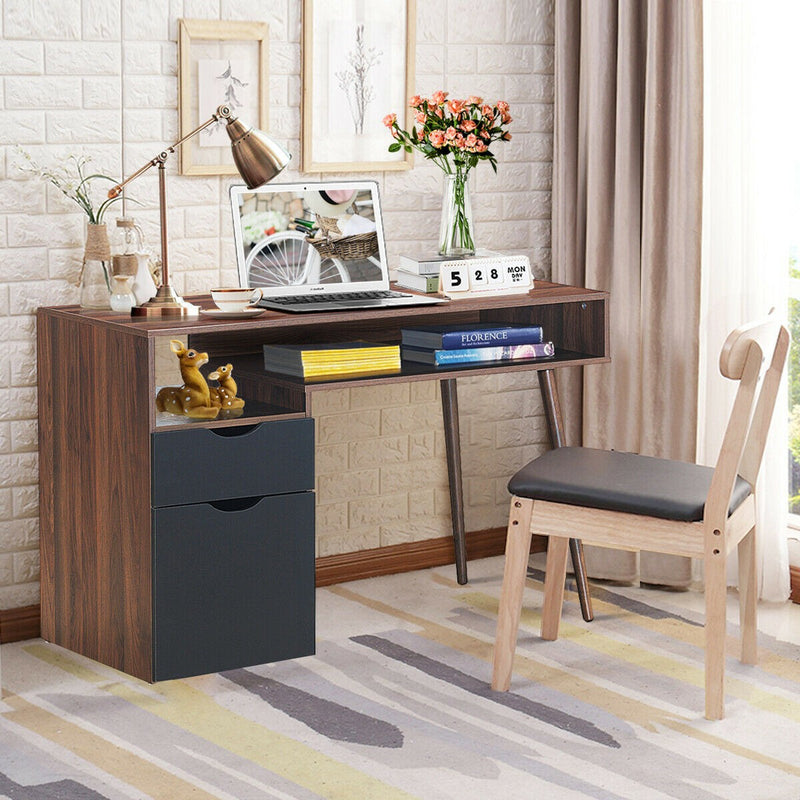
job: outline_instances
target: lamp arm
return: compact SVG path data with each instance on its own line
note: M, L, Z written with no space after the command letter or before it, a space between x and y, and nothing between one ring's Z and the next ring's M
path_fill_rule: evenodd
M209 119L181 138L168 148L168 152L174 152L175 148L213 124L222 120L228 121L232 121L232 112L229 106L223 104L219 106Z
M174 153L176 148L186 141L215 123L223 120L230 121L232 117L231 107L221 104L209 119L174 143L156 156L150 161L131 175L110 189L108 193L108 199L116 198L127 184L133 181L152 167L165 164L170 154Z

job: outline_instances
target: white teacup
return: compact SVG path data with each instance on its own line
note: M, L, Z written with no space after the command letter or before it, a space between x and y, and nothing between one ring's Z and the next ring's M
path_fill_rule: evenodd
M242 311L248 308L262 297L262 290L259 288L215 288L211 290L211 296L213 301L218 308L223 311L234 312Z

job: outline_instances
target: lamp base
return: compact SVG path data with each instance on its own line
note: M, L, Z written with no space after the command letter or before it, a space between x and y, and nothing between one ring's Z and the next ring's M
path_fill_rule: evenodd
M131 310L131 316L173 316L177 317L190 316L198 316L199 308L185 301L175 292L171 286L162 284L158 289L155 296L141 305L133 306Z

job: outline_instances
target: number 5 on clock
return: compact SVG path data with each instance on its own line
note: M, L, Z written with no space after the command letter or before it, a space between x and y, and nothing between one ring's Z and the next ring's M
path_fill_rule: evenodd
M440 291L444 294L449 296L452 292L456 294L469 292L470 286L469 272L465 263L458 263L454 264L443 264L440 271Z

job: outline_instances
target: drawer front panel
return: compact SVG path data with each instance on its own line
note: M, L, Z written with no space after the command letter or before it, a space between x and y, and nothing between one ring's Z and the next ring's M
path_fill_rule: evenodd
M314 493L306 492L244 501L169 507L154 510L154 680L164 680L233 669L314 654L315 636ZM235 505L250 506L231 511Z
M251 426L234 426L209 429L205 428L157 432L152 435L152 462L153 466L152 505L156 507L310 490L314 484L314 421L310 418L266 422Z

